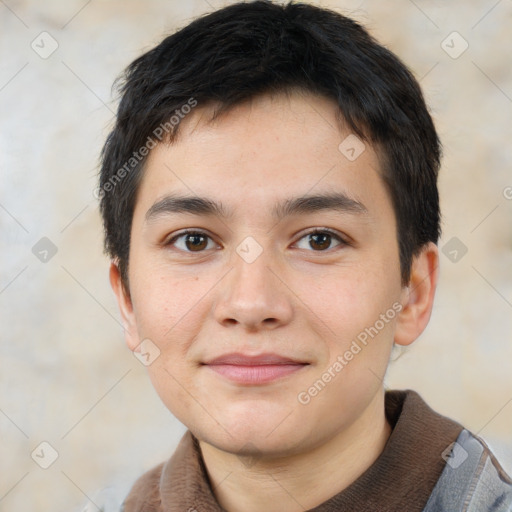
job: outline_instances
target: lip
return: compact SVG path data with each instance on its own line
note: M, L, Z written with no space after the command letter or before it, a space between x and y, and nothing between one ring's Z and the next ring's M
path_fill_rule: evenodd
M248 355L240 353L230 353L215 358L203 364L213 371L231 381L241 384L255 385L269 383L285 377L294 373L306 367L310 363L292 358L271 353L255 355Z

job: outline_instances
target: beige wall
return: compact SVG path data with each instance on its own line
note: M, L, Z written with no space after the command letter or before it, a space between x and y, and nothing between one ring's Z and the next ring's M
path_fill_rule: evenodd
M0 3L0 166L2 174L0 219L2 238L0 286L1 329L0 388L0 510L78 510L102 488L112 485L111 495L124 493L123 485L171 454L184 429L161 404L149 383L144 368L124 346L118 312L107 279L107 260L102 254L102 236L94 191L98 154L115 110L109 91L116 74L144 50L157 43L163 34L222 3L214 0L175 1L64 1L6 0ZM351 13L409 65L421 81L444 144L445 155L440 183L444 216L442 249L454 236L467 247L467 253L455 263L451 245L441 257L441 281L430 327L411 349L391 366L387 379L388 387L417 389L433 408L457 420L489 441L512 467L512 187L512 107L512 4L508 1L334 1L317 3ZM45 440L60 454L46 471L32 460L30 453ZM44 263L33 254L32 247L43 237L49 238L58 252ZM43 59L31 48L31 41L41 54L52 50L52 40L40 35L45 30L59 45L54 53ZM40 462L51 462L51 449L44 446L35 451ZM465 46L459 36L447 36L456 30L470 46L456 59L442 49L442 43L453 56ZM42 243L35 252L51 249Z

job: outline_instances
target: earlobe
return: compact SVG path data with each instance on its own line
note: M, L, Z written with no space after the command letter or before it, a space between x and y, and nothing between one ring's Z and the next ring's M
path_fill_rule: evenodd
M118 265L113 261L110 266L109 273L109 279L117 300L121 315L126 343L132 352L139 346L138 331L130 295L126 289L122 280Z
M397 320L394 340L397 345L408 345L415 341L423 331L428 323L431 315L439 271L438 266L439 262L438 247L430 241L413 260L411 268L410 279L408 286L404 287L402 300L403 308L399 315Z

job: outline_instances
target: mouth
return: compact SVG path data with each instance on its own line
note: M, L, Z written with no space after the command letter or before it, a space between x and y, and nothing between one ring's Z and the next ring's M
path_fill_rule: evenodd
M222 377L238 384L255 385L266 384L278 380L295 373L307 367L310 363L275 354L262 354L255 356L250 356L238 353L234 353L221 356L202 364Z

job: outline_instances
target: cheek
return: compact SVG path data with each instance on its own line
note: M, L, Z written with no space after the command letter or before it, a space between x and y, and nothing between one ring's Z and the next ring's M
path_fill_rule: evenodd
M168 356L170 355L168 351L166 354L162 354L147 368L149 376L153 386L161 400L177 419L190 428L195 420L203 418L204 412L201 408L201 405L204 401L194 384L188 373L183 371L183 365L179 363L179 357L172 357L174 366L171 365ZM199 400L195 397L199 396Z
M371 381L376 380L376 376L383 376L389 359L393 341L397 312L395 308L400 295L400 278L398 269L385 271L385 265L375 262L371 265L338 268L328 276L315 276L300 280L299 297L308 297L303 301L314 314L308 315L311 321L316 323L316 328L323 339L326 353L318 372L329 370L342 378L337 379L333 389L339 386L346 389L366 378ZM337 362L336 368L332 366Z
M163 353L169 351L176 352L187 345L187 340L191 339L200 324L199 319L204 313L206 301L202 300L212 285L209 281L191 275L180 277L172 275L170 271L157 268L153 268L140 271L140 279L136 279L136 292L133 297L134 310L137 320L139 338L150 338L159 348Z
M199 334L205 318L210 310L207 298L208 291L214 284L213 280L190 276L178 278L171 276L169 271L158 273L155 268L144 272L145 279L139 281L139 292L134 299L134 306L140 339L148 338L158 347L159 355L147 368L148 374L155 389L163 402L180 421L187 422L191 411L195 411L195 415L201 417L201 411L196 410L197 404L193 398L197 393L194 380L193 364L190 349Z
M386 282L386 277L383 271L369 270L367 266L359 268L353 267L341 268L334 272L324 275L302 277L296 284L297 294L327 329L330 334L344 338L353 336L366 327L373 324L392 304L395 299L394 288L392 282Z

